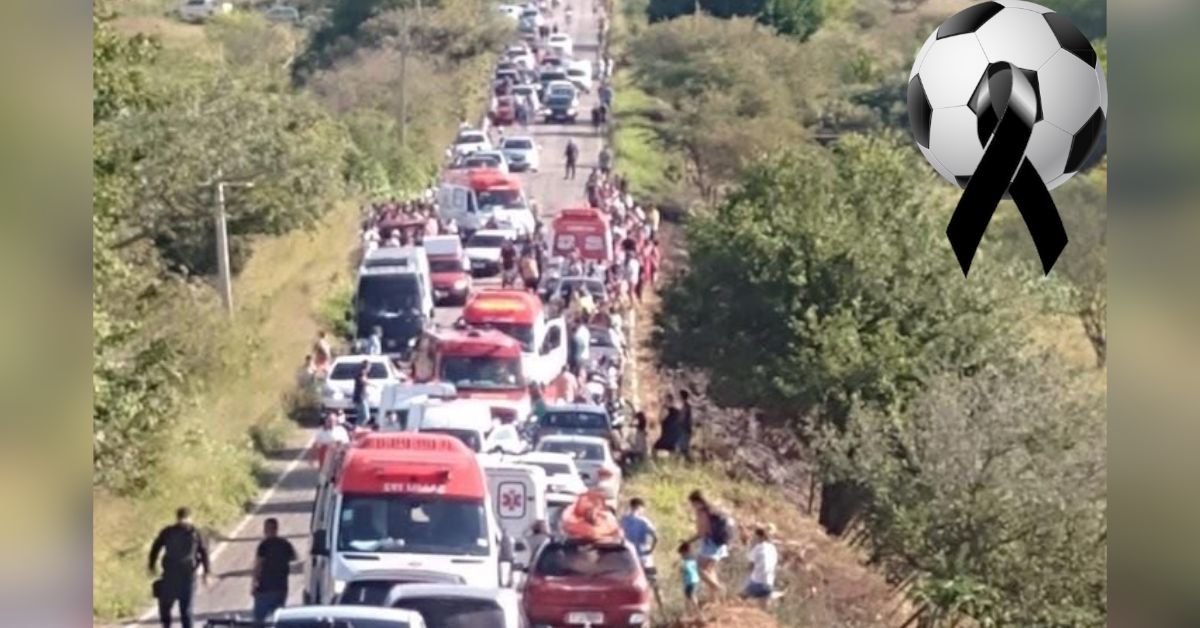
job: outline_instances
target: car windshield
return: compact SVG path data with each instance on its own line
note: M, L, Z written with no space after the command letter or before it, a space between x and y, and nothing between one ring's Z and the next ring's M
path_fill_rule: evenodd
M429 597L425 598L407 598L395 601L393 607L416 611L424 618L427 628L503 628L507 625L503 610L495 601L489 600L469 599L458 597Z
M631 577L637 570L637 564L631 553L626 547L618 545L602 545L559 543L555 542L547 546L540 555L535 567L535 574L548 577Z
M466 159L463 164L467 168L486 168L493 169L498 168L501 162L499 158L495 156L474 155Z
M558 286L559 291L565 296L572 292L581 286L588 290L593 296L602 299L606 296L606 292L603 283L597 280L581 279L563 279Z
M490 189L477 193L478 204L482 207L502 207L508 209L516 209L525 207L524 200L520 191L511 189Z
M465 356L443 356L440 362L441 366L439 377L442 381L453 383L457 388L480 389L518 389L524 386L520 365L520 358L471 357Z
M482 451L482 442L478 433L474 431L448 428L433 428L429 429L420 429L421 432L446 435L454 437L473 451L477 453Z
M472 248L500 248L508 240L502 236L492 235L484 235L476 234L471 237L467 243L467 247Z
M589 346L596 347L609 348L614 346L609 329L602 327L593 327L589 326L590 335Z
M509 139L504 141L503 148L508 149L524 150L533 148L533 142L528 139Z
M386 495L347 495L343 500L340 512L337 547L342 552L367 552L468 555L486 556L490 549L485 506L482 500L466 499L453 499L435 496L390 494Z
M456 259L431 259L429 262L431 272L460 272L464 270L462 262Z
M483 143L485 142L485 138L483 134L476 132L470 133L461 133L456 140L456 144L470 144Z
M534 342L533 329L532 325L516 323L501 323L488 321L486 325L509 336L518 341L521 345L523 352L532 352Z
M389 314L417 313L419 305L419 286L416 276L411 274L363 276L359 279L357 298L359 310L372 313Z
M546 452L567 454L577 460L596 461L605 461L605 454L604 447L600 444L572 441L544 440L539 443L538 450Z
M331 380L354 380L361 369L361 363L357 362L340 362L335 364L328 378ZM389 375L387 368L383 363L371 361L369 366L368 375L368 379L386 379Z
M559 429L607 430L609 427L607 417L603 414L587 412L551 411L544 414L540 422L543 427Z
M584 70L572 68L567 71L568 75L574 77L580 77L588 75Z

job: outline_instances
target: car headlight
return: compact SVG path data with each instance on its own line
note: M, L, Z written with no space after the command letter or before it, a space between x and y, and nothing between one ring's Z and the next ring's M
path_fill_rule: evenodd
M641 625L646 624L648 619L645 613L635 612L630 615L628 621L628 625Z
M333 581L333 591L335 595L341 595L344 591L346 587L347 582L345 580L335 579Z
M466 278L462 278L457 280L453 283L453 289L458 290L462 290L467 288L468 282Z

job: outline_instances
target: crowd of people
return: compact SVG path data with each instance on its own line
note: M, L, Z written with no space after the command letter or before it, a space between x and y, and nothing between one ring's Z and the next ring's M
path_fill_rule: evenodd
M420 243L425 236L439 235L441 233L457 233L457 226L451 221L444 225L438 217L431 190L421 197L402 202L393 198L389 200L371 203L363 209L366 215L362 223L362 246L364 254L381 247L397 247Z

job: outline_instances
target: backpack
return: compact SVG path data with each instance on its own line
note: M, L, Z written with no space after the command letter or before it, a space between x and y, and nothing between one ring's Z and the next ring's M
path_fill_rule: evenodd
M709 515L709 533L708 537L710 541L719 546L727 545L732 539L732 532L734 527L734 523L731 517L726 514L713 512Z
M190 567L195 565L200 544L199 533L193 526L173 526L164 540L164 564L170 564Z

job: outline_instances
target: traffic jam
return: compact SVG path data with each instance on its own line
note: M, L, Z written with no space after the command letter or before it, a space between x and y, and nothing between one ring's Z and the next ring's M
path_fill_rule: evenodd
M277 609L270 621L277 626L305 625L317 618L357 626L513 628L520 626L645 626L651 623L654 572L643 569L642 552L623 537L616 516L625 469L640 456L628 375L634 310L644 290L652 290L658 261L658 211L639 206L604 162L586 176L554 179L578 201L562 207L538 207L524 174L540 171L545 158L530 125L575 121L581 93L608 90L608 68L574 57L571 38L556 25L571 22L568 8L545 2L500 8L517 21L520 39L507 48L494 76L488 121L480 128L462 125L437 183L417 199L379 201L368 206L352 310L355 339L346 355L317 351L316 382L324 422L314 448L319 471L304 577L303 606ZM567 169L574 175L573 140L566 149Z

